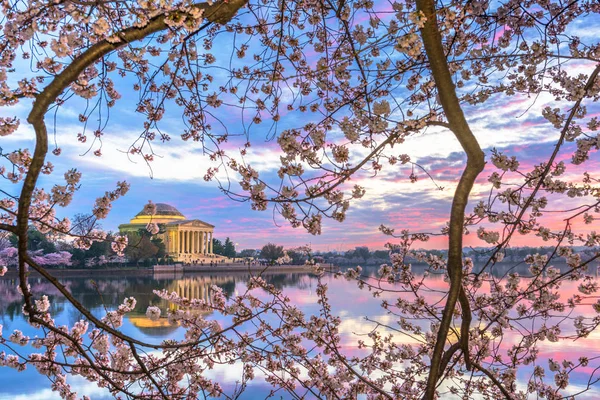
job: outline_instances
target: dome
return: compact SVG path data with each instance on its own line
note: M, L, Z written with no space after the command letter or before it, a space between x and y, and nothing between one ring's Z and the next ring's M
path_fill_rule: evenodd
M128 318L132 325L146 335L153 337L163 337L168 336L178 329L179 325L175 324L171 324L167 319L163 317L156 321L150 319L144 315L129 315L128 313Z
M155 216L161 216L165 217L172 216L176 216L186 218L183 214L174 207L168 204L164 203L156 203L156 212ZM143 209L135 217L146 215L151 215Z

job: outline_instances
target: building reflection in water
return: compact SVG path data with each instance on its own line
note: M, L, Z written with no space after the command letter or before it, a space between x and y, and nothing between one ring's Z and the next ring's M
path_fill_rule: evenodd
M230 276L214 276L210 277L202 276L197 276L174 280L169 286L165 289L170 292L175 292L178 296L187 298L188 299L194 299L203 300L207 302L211 302L211 296L212 286L216 285L224 289L225 294L229 295L232 293L235 286L235 279ZM170 304L170 309L177 309L175 305Z
M216 285L222 288L227 297L234 293L236 280L231 276L196 276L183 278L183 273L175 273L180 276L174 276L174 274L155 274L154 279L158 281L164 280L171 281L163 288L170 293L175 292L178 296L190 299L194 299L203 300L209 303L211 302L212 285ZM128 314L128 319L131 324L148 336L161 337L167 336L178 329L178 325L170 324L166 315L167 310L173 311L184 308L155 296L154 301L150 301L150 305L155 305L159 307L163 313L161 318L157 320L152 320L145 315L145 308L136 307L136 311ZM213 312L206 312L194 311L209 316Z

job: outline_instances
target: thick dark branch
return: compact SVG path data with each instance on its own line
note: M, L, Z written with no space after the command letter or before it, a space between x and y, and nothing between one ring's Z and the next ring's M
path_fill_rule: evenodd
M457 351L461 349L461 344L460 342L456 342L447 349L442 358L440 364L438 373L441 377L443 375L444 371L452 358L452 357Z
M441 121L428 121L427 124L429 126L440 126L449 129L451 129L451 127L449 123Z
M28 222L32 196L48 150L48 143L47 130L44 119L47 110L56 100L78 77L85 69L113 51L124 45L144 38L154 33L167 29L166 15L160 15L151 19L146 26L127 28L116 34L112 37L111 41L103 40L95 44L73 60L65 69L52 80L36 98L27 120L34 127L36 138L36 145L33 157L23 184L20 196L17 217L16 233L18 237L19 271L20 285L25 301L25 309L31 316L35 315L35 310L32 303L32 295L27 286L27 270L26 272ZM220 2L210 5L206 3L198 3L196 7L204 10L203 18L210 22L227 23L248 0L231 0L227 3ZM39 272L56 285L57 281L42 268L38 268ZM133 341L139 344L144 343Z
M461 326L461 343L466 366L470 369L468 342L469 328L471 317L469 302L462 286L462 238L464 226L464 216L469 196L476 178L483 169L485 164L484 155L464 116L451 76L437 23L435 4L434 0L417 0L417 10L422 12L427 19L420 32L440 100L450 129L458 140L467 155L467 164L455 192L451 208L449 238L448 272L451 283L436 341L431 363L425 395L425 399L433 399L445 345L457 300L460 300L463 316L463 322Z
M16 226L2 223L0 223L0 230L8 231L9 232L17 234L17 228Z

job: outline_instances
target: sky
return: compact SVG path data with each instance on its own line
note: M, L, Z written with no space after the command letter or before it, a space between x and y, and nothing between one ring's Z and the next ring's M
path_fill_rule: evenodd
M465 158L457 141L450 132L441 128L430 129L408 138L397 152L409 154L412 160L424 167L435 180L436 185L421 172L416 171L420 178L415 184L409 181L410 168L403 166L388 166L376 177L364 172L351 181L367 188L366 196L352 205L343 224L326 219L321 236L314 236L299 228L292 228L270 208L266 211L252 211L249 202L234 201L221 192L215 182L205 182L203 177L211 163L199 143L179 139L183 129L180 115L166 115L162 128L174 138L168 143L155 143L154 148L157 155L150 168L145 163L130 159L126 151L140 132L140 117L135 114L137 95L124 89L122 98L111 112L110 122L102 139L102 157L92 154L99 144L79 143L76 138L82 128L77 119L82 103L66 104L57 117L56 131L50 136L51 150L57 145L63 151L59 157L49 153L47 159L55 165L54 174L41 178L40 185L49 189L52 184L61 182L62 173L71 168L77 168L83 173L82 184L71 205L58 211L58 217L90 212L96 198L113 189L117 181L125 180L131 184L131 191L124 197L116 201L109 216L100 222L105 230L116 231L119 224L126 223L137 214L148 201L173 205L189 219L199 219L215 225L214 237L223 240L229 236L238 249L259 248L269 242L291 247L310 244L313 249L323 251L344 251L359 246L367 246L371 249L381 249L391 239L378 231L381 224L400 230L439 232L448 220L452 194L464 166ZM541 116L541 111L546 105L555 106L554 100L542 94L538 98L517 97L493 97L483 105L465 108L466 117L488 160L492 148L500 149L509 155L517 156L522 166L531 167L550 155L560 132ZM275 177L282 153L275 140L265 134L254 137L247 159L265 178ZM32 103L26 98L16 106L0 108L0 116L20 116L22 123L17 133L1 138L0 145L4 151L33 147L33 130L24 120ZM489 161L473 189L473 196L467 211L471 211L477 200L486 198L491 187L486 178L495 170ZM600 171L599 159L595 153L584 168L568 164L571 143L558 157L567 163L567 174L575 178L585 170L593 173ZM292 113L282 116L280 128L296 124L306 116ZM446 238L436 237L421 246L425 248L444 248ZM538 238L517 238L516 245L543 245ZM471 234L465 238L465 246L480 246L485 244ZM2 180L1 189L17 195L19 187ZM239 127L239 121L223 116L233 131ZM575 65L576 69L589 73L594 66L590 65ZM562 220L554 218L548 225L559 227ZM567 204L562 203L557 206L572 206L575 202ZM445 188L439 191L436 184ZM224 50L223 57L230 55Z
M301 228L293 229L270 209L266 211L252 211L248 202L237 202L221 193L214 182L205 182L202 178L208 160L193 148L193 144L176 139L156 151L162 156L152 163L152 175L147 165L130 161L125 153L130 135L107 136L103 145L103 157L97 157L90 153L84 154L88 147L73 140L75 130L67 129L56 138L64 152L59 157L49 154L48 158L55 166L55 173L48 177L42 176L41 186L47 187L60 180L61 174L69 168L78 168L83 174L81 189L77 192L71 205L65 209L59 209L59 215L70 216L79 212L89 212L96 198L115 187L116 181L125 180L131 184L130 193L115 202L109 216L101 222L104 229L113 230L139 212L148 200L174 205L189 219L199 219L215 225L215 237L223 240L229 236L239 248L259 248L269 241L289 247L309 244L317 251L344 251L359 246L367 246L372 249L381 249L390 238L380 233L378 227L382 224L401 230L439 232L448 219L452 192L463 168L465 159L452 135L448 131L439 130L416 136L407 140L404 151L426 168L438 185L446 187L443 191L437 190L435 185L421 173L419 181L410 184L407 167L388 170L380 177L353 180L367 189L366 196L352 205L344 223L326 220L321 236L310 235ZM539 154L550 154L557 134L541 117L524 120L516 117L522 112L523 102L507 102L487 111L477 111L467 115L488 159L492 147L502 149L508 154L517 156L523 165L539 163ZM27 125L22 125L18 132L2 139L2 147L32 148L32 131ZM263 171L275 168L280 152L267 141L265 147L255 146L257 155L264 159ZM474 189L474 197L484 198L490 189L486 179L494 169L489 162ZM430 243L422 244L426 248L443 248L444 238L433 238ZM474 236L466 236L466 244L478 246L483 244ZM596 159L587 164L586 169L600 171L600 163ZM521 244L537 245L538 241L527 241L520 239ZM487 122L493 112L493 123Z

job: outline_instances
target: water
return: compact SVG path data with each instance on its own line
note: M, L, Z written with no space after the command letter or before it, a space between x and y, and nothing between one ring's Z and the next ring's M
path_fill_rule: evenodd
M164 318L156 322L146 319L145 312L149 304L158 306L165 312L169 305L152 294L153 289L166 289L187 297L207 298L210 286L216 284L229 296L244 292L248 275L236 273L208 274L204 273L152 276L138 276L116 275L106 272L93 272L93 276L61 278L61 282L66 285L77 299L97 316L103 316L107 310L116 308L125 297L134 296L138 301L135 311L125 317L122 330L127 334L145 342L158 343L166 338L179 339L183 337L183 328L169 325ZM395 319L379 306L383 298L374 298L369 291L357 289L356 283L326 275L322 279L329 287L328 295L334 313L342 317L340 329L344 354L359 354L356 343L360 335L370 332L375 326L373 322L367 321L365 317L391 326L395 326ZM10 368L0 368L0 399L23 400L59 399L58 394L51 392L49 380L36 372L34 368L30 367L25 371L20 373ZM307 273L291 273L287 274L271 274L264 276L268 282L284 290L285 294L307 314L319 314L316 292L317 278ZM22 302L16 288L17 282L15 278L6 277L0 279L0 320L6 338L15 328L30 336L34 337L37 331L26 323L21 312ZM576 359L583 354L590 357L600 354L600 333L594 331L588 338L560 344L545 342L540 346L541 360L551 357L561 360L565 358ZM72 325L82 317L51 285L38 278L30 278L32 290L37 296L44 294L50 296L51 312L58 324ZM214 378L227 390L232 390L241 376L241 369L234 365L215 369L209 377ZM79 377L69 377L70 383L79 396L87 395L94 399L108 399L113 398L103 390ZM272 388L259 380L253 382L242 399L267 398ZM579 373L572 376L573 391L581 388L589 376ZM443 280L432 276L427 282L430 287L440 289L440 294L447 287ZM600 388L595 388L581 398L600 398ZM563 288L565 295L576 290L576 283L568 284ZM529 376L525 373L518 375L519 381L526 381ZM393 301L397 294L384 294L383 297ZM290 398L283 393L277 393L274 398ZM408 344L406 337L397 339ZM218 314L206 318L219 318ZM595 368L590 362L590 372ZM594 313L590 306L587 312ZM365 272L374 274L372 269Z

